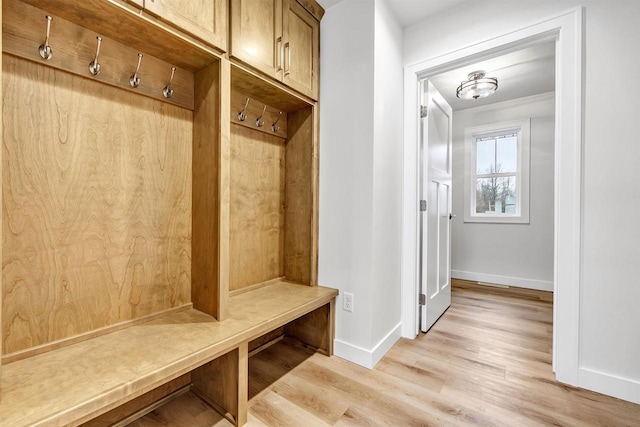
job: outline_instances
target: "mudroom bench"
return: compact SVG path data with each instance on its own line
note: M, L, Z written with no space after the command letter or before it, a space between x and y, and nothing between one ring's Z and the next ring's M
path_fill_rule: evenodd
M301 286L280 280L230 297L228 319L219 321L192 308L173 311L159 318L8 364L3 366L0 408L0 425L16 426L63 425L110 425L115 417L131 421L155 407L155 397L167 395L167 383L177 390L188 387L238 425L246 423L248 371L247 365L249 352L258 350L279 337L269 333L283 327L283 333L327 354L332 353L333 305L337 291L329 288ZM101 420L101 416L114 410L109 421Z

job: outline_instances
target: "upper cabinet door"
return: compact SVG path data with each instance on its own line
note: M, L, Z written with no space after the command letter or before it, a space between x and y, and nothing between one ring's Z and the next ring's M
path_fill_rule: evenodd
M282 79L282 0L231 0L231 42L230 55L278 80Z
M316 100L318 99L319 69L319 22L302 6L295 0L284 0L284 14L283 25L284 29L283 60L283 82L292 88Z
M224 0L144 0L144 7L146 11L213 46L225 51L227 50L228 1Z

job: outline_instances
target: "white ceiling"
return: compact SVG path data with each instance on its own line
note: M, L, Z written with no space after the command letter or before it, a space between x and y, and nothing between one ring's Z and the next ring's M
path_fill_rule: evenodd
M429 79L452 107L454 111L553 91L555 87L555 42L547 42L534 45L527 48L440 74ZM498 81L498 90L491 96L474 100L457 99L456 90L462 81L466 80L469 73L478 70L485 70L488 77L496 77Z
M555 42L546 42L467 66L440 74L430 79L452 107L454 111L538 94L553 91L555 87ZM389 6L403 27L412 25L438 14L460 6L470 0L386 0ZM485 70L488 77L494 77L498 79L499 87L494 95L476 100L461 100L456 97L455 91L462 81L466 80L469 73L478 70ZM344 0L316 0L326 9Z
M470 0L387 0L387 3L403 27L407 27L417 23L435 15L458 6Z
M387 0L388 5L397 18L402 27L406 27L412 25L428 18L429 17L455 7L471 0ZM325 10L344 0L316 0Z

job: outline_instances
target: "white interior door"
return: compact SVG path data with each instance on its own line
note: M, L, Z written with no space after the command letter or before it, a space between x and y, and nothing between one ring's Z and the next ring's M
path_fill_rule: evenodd
M420 327L423 332L427 332L451 304L451 267L450 263L451 255L450 233L452 168L452 109L438 91L427 79L421 83L421 102L420 139L420 192L421 196L420 235Z

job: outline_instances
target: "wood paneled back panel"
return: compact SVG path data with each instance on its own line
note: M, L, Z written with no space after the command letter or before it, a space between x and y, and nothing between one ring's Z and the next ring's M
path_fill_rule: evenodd
M193 231L192 252L192 301L195 308L220 320L224 319L226 288L227 284L220 280L220 258L224 256L224 248L219 247L218 242L225 231L220 231L224 226L219 210L222 198L219 191L221 179L219 165L223 156L228 162L228 156L223 153L223 145L228 146L228 130L222 131L220 121L228 123L228 114L222 119L221 101L228 101L228 93L218 83L227 68L220 63L216 63L198 72L195 77L196 108L194 116L193 163L193 196L192 227Z
M284 276L284 227L285 215L284 211L285 195L285 141L278 137L254 130L232 123L231 130L230 207L230 270L229 289L232 291L279 277Z
M289 280L304 284L311 284L312 248L312 214L313 208L312 185L312 178L313 170L312 166L313 148L312 144L313 126L313 116L311 106L289 113L289 136L286 148L286 166L285 219L286 226L285 235L285 277Z
M190 299L191 253L191 176L192 112L184 109L10 56L3 55L3 223L2 339L4 353L10 353L187 303Z

